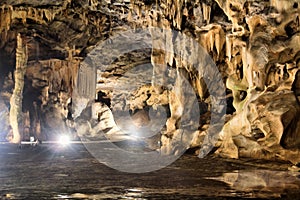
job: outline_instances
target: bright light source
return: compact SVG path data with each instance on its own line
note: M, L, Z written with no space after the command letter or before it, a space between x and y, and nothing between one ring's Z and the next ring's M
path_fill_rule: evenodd
M60 136L60 137L58 141L61 145L68 145L70 142L70 137L67 135L64 135Z

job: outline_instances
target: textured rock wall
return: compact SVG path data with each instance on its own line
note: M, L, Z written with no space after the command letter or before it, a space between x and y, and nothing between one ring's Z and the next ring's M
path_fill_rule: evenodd
M12 106L10 100L12 95L13 89L17 83L17 78L14 73L16 63L15 52L17 45L17 35L20 34L24 41L23 42L27 47L27 53L28 59L24 80L23 101L21 101L23 114L21 119L24 123L20 128L20 134L23 139L28 139L30 135L35 136L40 139L50 139L55 135L71 131L67 126L71 124L73 110L72 109L72 97L75 92L78 73L81 69L79 63L84 59L84 55L98 42L106 38L115 26L116 18L111 12L105 11L108 7L107 3L84 1L2 1L0 12L0 44L2 61L0 66L1 76L0 86L1 92L1 100L8 110ZM11 127L7 120L7 113L3 113L3 130L9 130ZM14 135L12 131L3 131L1 137L4 138L7 133L10 139Z
M163 127L158 134L150 138L149 145L173 154L179 141L184 142L185 148L198 147L205 151L205 144L214 145L218 155L235 158L242 156L271 159L285 159L295 163L299 162L299 106L300 84L299 63L300 53L299 16L300 12L299 1L276 0L264 1L242 0L212 0L190 1L172 0L146 1L102 1L80 0L58 1L13 1L7 0L2 3L0 11L0 50L10 60L1 66L0 70L4 72L0 82L2 100L1 107L9 107L9 99L16 82L13 75L17 33L23 36L28 47L28 65L25 80L23 103L24 121L28 118L30 133L43 138L55 132L55 127L72 131L81 136L87 133L94 137L105 131L111 138L121 137L120 127L126 129L127 121L121 116L128 111L136 127L158 123L153 120L153 109L158 114L166 113ZM92 73L85 70L83 60L101 41L129 29L157 27L164 31L149 31L153 44L162 49L149 49L131 52L118 58L104 70L97 70L96 103L89 103L94 85L90 88ZM200 117L184 123L184 112L190 117L191 110L183 110L191 103L185 90L190 90L195 94ZM199 70L187 61L204 67L203 58L199 53L198 45L203 47L219 70L222 78L218 77L216 71L203 67ZM161 87L154 84L154 79L159 80L162 74L173 80L173 88ZM217 123L211 126L211 115L226 112L226 116L220 116L220 121L225 120L226 124L222 127ZM176 31L190 39L183 42L177 42L171 30ZM80 80L86 82L85 86L76 82L80 70L84 71ZM98 62L104 61L117 50L113 49ZM183 135L183 128L177 125L181 123L191 128ZM224 82L226 87L225 91L213 82ZM136 89L123 87L124 85L136 86ZM187 81L191 88L183 88ZM135 66L145 66L135 70ZM217 110L212 104L218 104ZM122 135L123 139L131 137ZM214 80L208 83L208 78ZM142 79L146 84L140 83ZM227 95L222 97L224 91ZM119 90L113 91L118 86Z
M220 134L217 153L223 156L237 158L241 156L272 159L280 158L289 160L296 163L300 160L298 150L299 146L298 115L299 106L297 98L298 79L297 74L299 67L299 1L225 1L182 2L161 1L154 5L144 5L140 1L135 1L134 11L140 20L142 25L146 24L159 27L178 30L196 39L207 51L218 66L225 80L228 94L227 102L231 102L234 110L228 111L227 122ZM166 66L176 66L176 68L188 68L186 63L178 62L175 55L163 51L156 54L154 50L151 58L154 68L157 63ZM211 103L207 98L207 89L204 83L197 79L193 79L191 83L198 93L201 101ZM203 135L207 134L200 123L199 139ZM168 123L177 117L171 113ZM159 42L169 44L161 39L163 37L158 37ZM196 143L201 144L201 140L195 139ZM191 52L196 51L190 45ZM158 71L164 71L160 65ZM172 99L168 105L172 108ZM170 126L174 128L174 120ZM196 76L193 71L190 76ZM165 141L168 146L172 145Z
M299 148L299 132L296 127L299 121L298 117L298 112L299 106L294 85L297 81L296 77L299 67L298 59L299 49L299 14L298 1L275 1L256 3L258 2L242 2L218 1L219 4L233 23L233 29L227 40L228 58L227 65L234 70L241 70L240 74L232 72L229 76L226 82L227 88L232 89L233 99L233 105L236 110L235 114L229 123L225 125L223 131L221 132L222 144L218 151L221 155L238 158L240 156L248 156L252 157L273 159L277 157L283 158L295 162L299 162L299 152L295 149ZM239 49L233 54L233 47Z

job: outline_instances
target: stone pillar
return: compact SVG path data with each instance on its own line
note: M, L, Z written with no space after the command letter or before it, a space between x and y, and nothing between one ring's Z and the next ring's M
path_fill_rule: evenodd
M21 36L20 32L17 36L16 60L16 68L14 74L14 78L15 84L14 88L13 93L10 100L10 117L9 115L10 124L12 128L13 136L10 142L14 143L18 143L20 142L22 138L22 134L20 131L20 127L22 124L22 106L24 82L24 76L26 71L27 61L28 60L27 47L24 43L21 37Z

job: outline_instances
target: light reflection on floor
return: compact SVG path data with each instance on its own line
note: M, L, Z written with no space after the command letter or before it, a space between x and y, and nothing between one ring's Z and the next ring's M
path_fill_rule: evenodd
M296 189L294 190L300 189L300 172L284 171L275 171L263 169L257 169L255 170L235 170L237 171L223 173L222 176L216 177L207 177L210 179L221 181L227 183L231 188L234 193L242 192L245 193L250 193L249 197L256 198L277 198L281 197L281 195L287 188L292 189Z
M256 198L271 199L285 197L285 199L300 199L300 173L298 169L290 170L291 164L266 161L236 160L217 158L211 156L201 159L191 155L185 155L168 167L153 172L141 174L130 174L111 169L100 163L89 154L81 144L75 144L71 147L58 149L48 145L35 148L28 148L20 149L10 145L0 145L0 199L118 199L184 199L235 199Z

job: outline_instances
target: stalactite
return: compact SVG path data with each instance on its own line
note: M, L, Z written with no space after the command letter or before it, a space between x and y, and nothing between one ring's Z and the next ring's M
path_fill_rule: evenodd
M224 39L224 35L219 32L218 31L215 35L215 45L217 52L218 58L217 58L218 60L222 49L225 42Z
M20 127L22 124L22 102L23 98L22 96L24 85L24 76L26 71L27 61L28 60L27 47L25 43L24 43L22 39L21 34L18 34L17 38L16 59L16 69L14 73L15 84L14 88L13 93L10 100L10 124L12 128L13 133L13 137L11 140L12 143L19 143L21 139L22 135L22 133Z
M202 3L203 13L204 21L206 21L206 24L209 24L210 22L211 8L212 7L204 3Z
M0 32L4 29L9 30L11 22L15 19L21 19L24 25L27 21L27 18L31 19L39 23L43 24L53 20L55 17L63 8L55 9L51 10L47 9L35 8L31 7L25 8L27 7L21 8L13 8L13 6L9 5L3 5L0 9L1 9L0 16L0 24L6 27L0 27Z
M48 21L52 21L55 17L56 13L54 11L54 13L47 9L44 9L43 12Z
M224 31L223 31L221 26L217 25L210 25L197 29L197 31L199 35L200 41L199 41L203 48L206 49L207 52L209 52L213 53L214 57L214 60L219 60L220 56L225 44L226 44L225 35Z
M0 33L4 33L4 37L3 40L6 41L8 30L9 32L12 21L12 6L3 5L1 8L0 17Z
M215 44L214 39L215 39L214 36L214 32L213 31L209 33L208 36L209 44L208 42L209 46L209 51L212 52L214 48L214 42Z
M232 40L230 36L231 35L226 35L226 56L228 57L228 61L231 62L232 54L232 41L230 40Z
M96 74L94 66L89 62L87 61L82 63L79 69L77 83L76 89L77 89L79 95L86 98L93 99L95 98L96 90Z
M192 19L194 22L194 23L197 27L201 27L203 24L203 20L204 20L203 16L203 12L200 5L196 4L195 4L193 8L193 16L197 16ZM189 14L187 13L188 14L184 14L188 17L189 17ZM189 11L185 11L187 12Z

